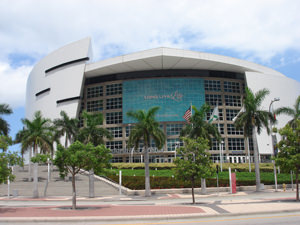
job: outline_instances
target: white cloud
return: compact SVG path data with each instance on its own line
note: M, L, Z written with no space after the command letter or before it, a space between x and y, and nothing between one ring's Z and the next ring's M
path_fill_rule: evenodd
M0 62L0 81L1 85L0 92L0 103L4 103L9 104L12 108L16 108L22 106L24 106L25 98L26 83L28 75L32 67L28 66L25 66L19 67L15 69L10 67L10 65L6 63Z
M300 15L299 11L300 1L296 0L170 0L100 0L54 0L48 1L20 0L16 3L10 0L0 0L0 50L1 72L1 81L7 81L7 77L20 83L7 85L5 92L1 87L1 101L8 100L15 105L22 104L24 100L25 79L30 67L11 68L10 61L19 60L11 55L29 56L37 60L64 45L88 36L92 38L95 60L146 49L164 46L212 52L219 50L223 52L230 51L231 56L250 59L259 63L268 63L275 57L288 58L281 55L290 50L300 52L300 31L299 27Z
M296 47L299 51L300 31L298 21L300 21L300 15L297 11L300 7L300 0L254 0L250 1L234 0L223 1L217 0L162 0L141 1L137 0L128 1L120 0L101 1L91 0L86 0L18 1L17 5L8 0L2 0L0 4L0 42L0 50L5 53L13 51L19 51L27 53L45 54L65 44L87 36L91 36L94 44L95 54L98 58L107 57L120 52L113 53L118 49L125 53L152 47L165 46L203 49L220 48L233 50L243 56L258 58L262 60L270 60L274 55ZM110 51L107 46L114 46Z

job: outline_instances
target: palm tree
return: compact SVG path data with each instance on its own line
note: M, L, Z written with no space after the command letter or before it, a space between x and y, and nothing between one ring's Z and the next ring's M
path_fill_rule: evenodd
M112 139L112 135L111 134L106 128L100 127L103 123L103 114L101 113L94 114L90 114L83 110L82 115L84 122L84 127L80 129L78 139L82 142L86 144L91 143L95 146L99 145L100 144L104 144L104 137L109 138L107 139ZM89 197L92 198L94 197L94 171L90 169L89 174Z
M206 119L207 114L210 110L210 106L208 104L204 104L198 109L194 106L192 106L193 112L194 112L185 128L183 128L180 135L182 136L186 136L193 139L197 139L197 138L201 137L208 140L210 147L212 146L212 138L217 139L215 140L220 141L221 137L218 130L215 125L209 123ZM204 194L206 193L206 183L205 179L201 179L201 193Z
M4 135L8 135L9 131L9 125L4 119L0 117L0 134ZM4 104L0 104L0 115L8 115L12 113L12 109L8 106L10 105Z
M136 123L130 133L128 143L129 148L133 146L137 149L141 140L143 140L144 144L144 152L145 174L145 196L150 198L151 194L150 185L149 162L149 151L150 143L151 139L153 139L157 148L161 149L163 147L166 138L164 132L160 129L159 124L155 119L155 115L159 109L159 107L151 107L147 112L143 110L131 111L127 112L127 116L130 117L136 121Z
M180 135L182 136L186 136L190 138L197 139L198 137L202 137L208 140L210 145L212 144L212 137L216 139L216 140L220 140L220 135L217 128L212 124L207 121L206 118L207 113L210 111L210 106L206 104L204 104L198 109L194 106L192 107L194 112L190 119L190 123L187 124L182 130Z
M112 139L112 135L111 134L106 128L100 127L103 123L103 114L101 113L94 114L90 114L83 110L82 115L84 122L84 127L80 129L78 139L82 142L86 144L90 142L91 143L95 146L99 145L100 144L104 144L104 138Z
M24 145L24 143L22 141L24 137L28 131L23 128L22 130L18 131L16 135L14 140L14 144L16 144L20 143L21 145L21 152L22 160L24 160L24 155L29 149L29 157L28 172L29 176L28 181L32 181L31 172L31 164L32 150L32 146L29 147Z
M18 137L22 144L22 149L30 149L32 146L34 155L38 154L38 148L41 153L53 152L52 139L53 141L53 128L51 125L51 120L43 118L41 112L37 111L34 115L33 121L27 119L23 119L22 122L24 126L23 130L19 132ZM34 163L34 182L33 197L37 199L39 195L38 192L38 163Z
M269 135L270 131L269 126L269 121L274 122L276 121L270 112L260 109L261 104L265 98L269 93L269 90L265 89L260 90L254 94L251 89L246 87L245 92L245 96L243 100L243 110L238 114L234 124L237 129L243 129L244 133L244 136L248 137L248 139L252 136L254 151L255 175L256 173L256 191L260 191L260 182L259 159L259 154L257 141L256 132L260 134L263 128L267 128L266 129Z
M296 122L299 118L300 120L300 95L299 95L296 100L295 105L294 103L294 108L288 107L282 107L275 110L274 113L277 115L284 114L292 117L292 118L288 123L292 128L296 127Z
M78 128L79 120L75 118L70 118L65 111L61 111L60 113L61 117L60 119L55 119L53 122L55 127L56 133L55 131L55 136L58 138L65 136L65 148L69 147L68 146L68 142L70 144L72 144L75 140L76 135L78 135L79 127Z

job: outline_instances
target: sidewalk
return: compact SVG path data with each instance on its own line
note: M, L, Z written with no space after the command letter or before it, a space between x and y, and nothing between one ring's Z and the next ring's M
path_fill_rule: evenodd
M33 199L20 197L11 199L4 198L0 198L0 222L11 221L70 221L89 220L93 221L108 220L120 221L137 219L139 220L152 219L190 218L231 215L236 215L264 213L275 213L291 211L295 211L300 212L300 203L295 201L295 192L290 191L286 192L276 192L272 190L261 192L240 192L236 194L230 194L226 193L203 195L196 195L196 205L191 204L191 194L169 194L150 197L152 198L138 197L116 196L94 198L91 199L83 197L79 197L77 203L78 210L70 210L71 204L70 197L56 197L40 199Z

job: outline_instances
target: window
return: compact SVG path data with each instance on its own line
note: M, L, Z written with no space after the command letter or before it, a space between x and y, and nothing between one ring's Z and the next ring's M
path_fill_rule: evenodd
M121 109L122 107L122 98L113 98L111 99L107 99L106 102L106 109Z
M228 138L228 149L234 151L243 151L245 149L244 144L244 139L242 138Z
M87 90L87 98L90 99L88 98L93 98L103 96L103 86L96 86L94 87L88 87Z
M183 142L178 138L174 139L167 139L167 151L175 151L176 148L183 146Z
M218 110L219 112L219 120L221 120L222 122L223 118L223 110L219 108ZM209 120L211 115L213 112L214 108L211 108L209 112L207 114L207 120Z
M78 119L79 119L79 126L80 128L84 126L84 121L81 115L81 113Z
M220 134L224 134L224 124L223 123L219 123L219 126L218 123L214 123L216 124L213 124L217 129L220 129L219 133L220 131ZM220 128L218 128L218 127L219 127Z
M241 98L242 97L238 96L225 95L225 102L226 106L241 106Z
M215 151L219 151L221 147L221 144L224 152L225 150L225 144L224 139L220 140L224 142L223 143L222 145L220 141L220 143L215 139L213 137L212 141L212 145L210 149L211 150Z
M230 135L242 135L244 134L243 130L236 130L235 126L232 124L227 124L227 134Z
M245 83L243 83L242 86L242 93L245 93Z
M216 106L217 104L218 101L218 105L221 106L222 104L222 100L221 95L207 94L206 93L205 98L206 103L212 106Z
M110 149L112 153L120 153L123 148L122 141L110 141L106 142L106 147Z
M224 92L239 93L240 93L240 84L238 82L224 81Z
M126 137L129 137L130 133L134 126L126 126Z
M134 150L137 152L138 152L142 153L144 150L144 141L142 140L140 140L138 144L138 148L137 150L134 146ZM126 148L128 148L128 141L126 141Z
M116 163L123 162L123 158L121 157L113 157L111 162L114 163Z
M253 139L252 138L248 138L250 151L253 151L254 150Z
M114 84L106 85L106 94L107 96L114 95L122 94L122 84L120 83L116 84Z
M218 154L211 154L210 158L215 164L215 162L219 162L220 158L220 155Z
M162 148L158 149L158 147L156 145L154 140L152 138L150 142L150 146L152 153L154 150L154 152L159 150L163 150L163 145Z
M106 124L118 124L122 123L122 112L113 112L109 113L106 113Z
M122 132L122 127L113 127L111 128L107 128L111 133L112 134L114 138L121 138L123 133Z
M228 121L232 121L235 116L239 113L239 110L230 109L226 109L226 120Z
M103 109L103 100L96 100L94 101L87 101L87 112L91 112L102 111Z
M80 110L80 114L84 109L85 105L84 101L81 101Z
M212 80L205 80L205 91L211 91L220 92L221 90L221 86L220 81Z
M183 127L183 124L167 124L166 129L167 135L179 135Z

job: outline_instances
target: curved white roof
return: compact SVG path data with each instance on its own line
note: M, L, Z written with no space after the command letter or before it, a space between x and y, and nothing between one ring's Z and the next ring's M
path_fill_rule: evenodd
M88 77L111 74L129 72L149 70L172 69L192 69L209 70L226 71L242 73L247 72L256 72L281 76L285 76L277 71L251 62L230 57L213 54L194 51L193 51L161 47L125 55L100 61L86 65L85 76Z

